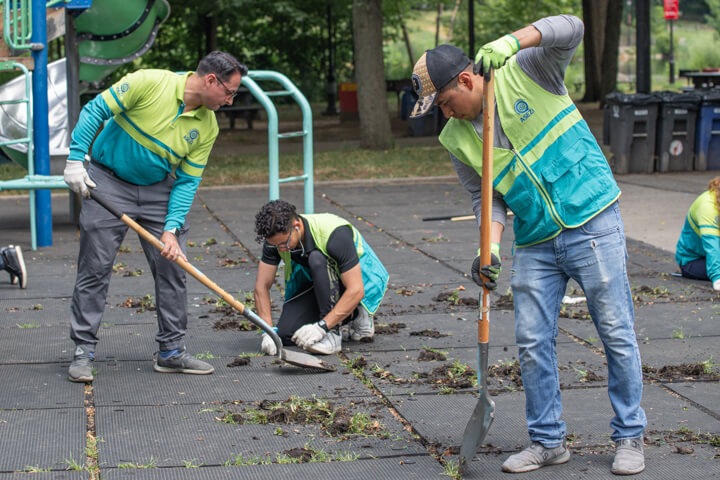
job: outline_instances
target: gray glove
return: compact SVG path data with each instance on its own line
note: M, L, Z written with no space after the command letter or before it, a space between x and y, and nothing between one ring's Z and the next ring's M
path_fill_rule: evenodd
M64 171L64 180L72 191L78 193L82 194L83 197L88 198L90 195L88 187L95 189L96 185L89 177L82 161L72 160L68 159Z
M277 348L271 336L266 333L263 333L261 339L262 337L261 346L261 351L266 354L272 356L277 355Z

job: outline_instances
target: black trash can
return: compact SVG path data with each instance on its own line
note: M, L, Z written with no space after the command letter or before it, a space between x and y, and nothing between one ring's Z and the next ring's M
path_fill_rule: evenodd
M635 173L652 173L654 169L654 163L657 115L660 98L653 94L625 94L618 92L612 92L605 97L604 128L604 143L609 143L613 157L610 163L613 172L618 174Z
M700 108L696 127L695 162L695 170L720 170L720 90L714 89L702 93L702 102Z
M653 92L662 99L659 109L656 137L656 171L661 172L692 171L694 166L695 144L695 129L698 111L702 98L700 94L692 92L681 93L670 91Z

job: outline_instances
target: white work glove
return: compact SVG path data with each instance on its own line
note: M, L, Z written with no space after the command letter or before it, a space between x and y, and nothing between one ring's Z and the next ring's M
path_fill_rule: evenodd
M713 282L713 289L716 291L720 291L720 279L718 279Z
M271 336L266 333L263 333L261 339L262 337L261 346L261 351L266 354L272 356L277 355L277 348Z
M64 171L64 180L72 191L78 193L82 194L83 197L88 198L90 195L89 191L87 187L95 188L96 184L90 179L84 166L82 161L77 161L68 159Z
M297 330L292 337L292 341L299 347L304 348L307 346L313 345L321 340L327 332L321 328L317 322L315 323L305 325Z

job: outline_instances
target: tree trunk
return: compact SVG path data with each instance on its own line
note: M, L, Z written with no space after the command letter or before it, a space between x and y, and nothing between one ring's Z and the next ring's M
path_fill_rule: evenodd
M453 30L454 24L461 0L456 0L456 2L451 15L449 30L448 34L447 43L452 43Z
M360 147L367 149L386 149L392 147L392 135L389 118L389 113L386 96L386 85L384 72L382 36L382 0L353 0L353 32L355 67L355 73L358 89L358 103L360 126Z
M608 5L608 0L582 0L583 15L585 27L584 44L585 94L582 101L587 102L596 101L600 99L603 74L601 66L605 41L605 27Z
M405 22L401 20L401 27L403 35L404 42L406 46L407 52L409 57L409 61L410 65L414 65L416 59L415 58L412 50L412 46L409 37Z
M203 19L205 34L205 55L213 51L217 50L218 41L217 40L217 17L215 12L211 11L210 13L205 15Z
M439 2L438 5L437 15L436 20L436 24L435 41L434 45L436 48L439 44L439 40L441 23L441 18L443 10L443 2ZM412 61L411 64L415 64Z
M617 89L618 59L619 55L620 33L622 17L623 0L609 0L607 12L607 17L605 31L605 39L601 64L602 76L600 95L601 104L604 103L605 95Z

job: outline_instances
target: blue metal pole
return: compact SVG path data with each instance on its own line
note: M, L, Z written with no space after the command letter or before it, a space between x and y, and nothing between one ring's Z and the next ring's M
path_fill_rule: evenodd
M34 60L34 71L32 76L33 98L33 115L35 163L35 175L50 175L49 134L48 115L47 76L47 36L46 13L46 0L32 0L32 56ZM38 190L35 195L35 206L37 229L37 243L39 247L52 246L52 211L50 190Z

